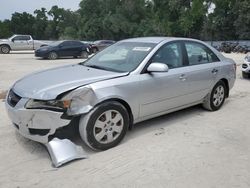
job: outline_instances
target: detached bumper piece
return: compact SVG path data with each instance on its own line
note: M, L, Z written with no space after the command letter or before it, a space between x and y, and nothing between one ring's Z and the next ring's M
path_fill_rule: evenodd
M56 138L54 138L49 142L44 145L47 147L47 148L50 155L52 161L52 165L57 168L71 161L79 159L86 159L87 157L86 153L84 151L81 146L75 145L74 143L67 139L63 139L63 140Z

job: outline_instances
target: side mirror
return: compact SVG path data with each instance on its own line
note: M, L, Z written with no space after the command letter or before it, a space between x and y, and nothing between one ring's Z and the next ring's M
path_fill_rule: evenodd
M10 40L13 42L16 40L13 38Z
M154 62L152 63L151 63L147 69L148 72L168 72L169 68L168 65L162 63Z

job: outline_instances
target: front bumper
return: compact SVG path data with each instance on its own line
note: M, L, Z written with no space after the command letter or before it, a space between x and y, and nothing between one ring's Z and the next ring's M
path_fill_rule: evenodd
M59 128L66 126L70 123L71 120L62 118L63 112L59 112L47 110L39 109L27 109L26 110L25 105L29 99L25 98L21 98L17 104L13 107L8 103L7 99L5 103L8 115L12 122L15 126L20 134L25 137L27 138L44 144L49 142L49 136L55 134L56 130Z
M35 51L35 57L40 57L47 58L49 53L47 52L49 51Z

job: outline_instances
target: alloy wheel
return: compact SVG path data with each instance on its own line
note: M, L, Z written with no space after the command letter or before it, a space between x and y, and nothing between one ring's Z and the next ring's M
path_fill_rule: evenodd
M100 143L105 144L111 143L112 142L118 138L122 131L123 130L124 122L122 115L118 111L114 110L108 110L101 114L97 119L94 125L93 131L95 139Z
M224 99L225 95L224 87L221 85L219 85L215 90L213 96L213 102L214 106L218 107L219 106L220 106Z

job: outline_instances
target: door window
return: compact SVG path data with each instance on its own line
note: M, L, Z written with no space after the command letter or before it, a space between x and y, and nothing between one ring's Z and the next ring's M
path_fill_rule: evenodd
M153 57L151 62L154 62L163 63L167 65L168 65L169 69L181 67L183 66L183 59L182 54L181 43L170 43L172 44L167 44L165 45L161 48L156 53Z
M17 36L12 39L17 40L22 40L23 41L30 40L30 36Z
M207 47L204 45L194 42L185 42L185 45L187 52L189 63L189 65L195 65L204 64L208 63L215 62L219 61L218 57Z

